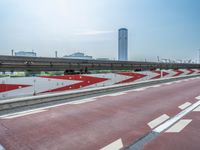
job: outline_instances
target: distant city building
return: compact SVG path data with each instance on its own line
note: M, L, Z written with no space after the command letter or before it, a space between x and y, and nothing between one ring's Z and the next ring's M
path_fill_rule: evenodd
M120 30L119 28L118 35L118 60L123 61L127 61L128 59L128 30L125 28L121 28Z
M15 52L15 56L19 56L30 57L36 57L38 55L34 52L30 52L20 51L19 52Z
M67 55L63 56L64 58L73 59L83 59L90 60L94 58L91 56L85 55L84 53L76 52L78 53L74 53L70 55Z
M107 61L111 59L107 58L96 58L96 60L102 60Z

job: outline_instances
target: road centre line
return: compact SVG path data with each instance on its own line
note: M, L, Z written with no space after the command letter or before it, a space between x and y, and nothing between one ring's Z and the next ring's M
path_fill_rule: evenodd
M197 107L197 108L192 111L196 112L200 112L200 106Z

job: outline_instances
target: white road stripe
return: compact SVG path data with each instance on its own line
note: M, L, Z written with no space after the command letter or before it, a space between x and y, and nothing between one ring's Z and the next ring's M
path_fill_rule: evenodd
M197 107L197 108L192 111L196 112L200 112L200 106Z
M0 150L5 150L5 149L0 143Z
M185 119L181 120L175 124L165 132L169 133L177 133L182 131L192 120L190 119Z
M196 99L199 100L200 100L200 96L197 96Z
M123 144L121 139L119 139L114 142L99 150L118 150L122 148L123 148Z
M164 114L159 117L155 119L148 123L148 125L151 129L157 126L165 121L170 118L168 115Z
M108 96L118 96L126 94L127 93L121 92L117 93L116 93L105 95Z
M20 117L29 115L38 113L43 112L48 110L28 110L30 111L26 111L14 113L1 116L0 117L2 119L10 119Z
M74 105L78 104L81 104L94 101L97 99L94 98L87 98L89 99L85 99L76 101L69 102L68 104L76 104Z
M183 104L178 107L182 110L190 106L192 104L189 102L187 102Z
M149 87L154 88L160 87L161 85L160 84L158 85L149 86Z
M193 104L187 108L182 111L178 114L164 123L159 126L152 131L159 133L160 133L162 132L171 126L183 117L196 108L200 105L200 101L197 101L197 102Z
M166 85L170 85L174 83L172 82L167 82L169 83L163 83Z

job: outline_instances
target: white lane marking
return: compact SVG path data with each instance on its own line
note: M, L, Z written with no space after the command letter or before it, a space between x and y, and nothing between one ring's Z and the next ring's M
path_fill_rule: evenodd
M162 86L160 84L158 85L148 86L151 88L156 88Z
M89 99L85 99L76 101L69 102L68 104L76 104L74 105L78 104L81 104L89 102L96 101L96 99L94 98L87 98Z
M193 104L187 108L182 111L178 114L164 123L159 126L153 130L155 132L160 133L167 129L168 128L179 120L190 112L194 109L200 105L200 101L197 101L197 102Z
M190 106L192 104L189 102L187 102L183 104L178 107L182 110Z
M200 112L200 106L197 107L197 108L192 111L196 112Z
M159 117L155 119L148 123L148 125L151 129L157 126L165 121L170 118L168 115L164 114Z
M120 93L116 93L105 95L108 96L118 96L126 94L125 92L118 92Z
M14 113L1 116L0 117L2 119L10 119L20 117L29 115L38 113L43 112L48 110L28 110L30 111L25 111Z
M163 83L166 85L170 85L174 83L172 82L167 82L169 83Z
M183 81L180 80L178 81L174 81L174 83L181 83Z
M179 121L166 131L164 132L171 133L177 133L182 131L192 120L190 119L183 119Z
M200 96L198 96L194 99L200 100Z
M143 88L140 88L132 90L133 91L145 91L143 90L147 89L147 87Z
M118 150L122 148L123 148L123 144L121 139L119 139L110 144L99 150Z
M0 145L0 150L6 150L1 144Z
M0 143L0 150L5 150L5 149Z

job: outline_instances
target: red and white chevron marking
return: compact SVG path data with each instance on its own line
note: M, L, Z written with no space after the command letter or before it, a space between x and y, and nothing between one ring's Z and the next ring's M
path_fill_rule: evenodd
M100 87L105 86L117 84L121 84L131 82L137 82L146 80L163 78L170 77L175 77L185 75L191 75L200 74L200 70L198 69L180 69L178 70L172 70L152 71L130 72L125 72L113 73L101 74L79 75L52 76L29 77L10 77L0 78L0 99L2 99L6 98L27 95L33 95L42 93L53 92L57 92L77 89L84 88Z

